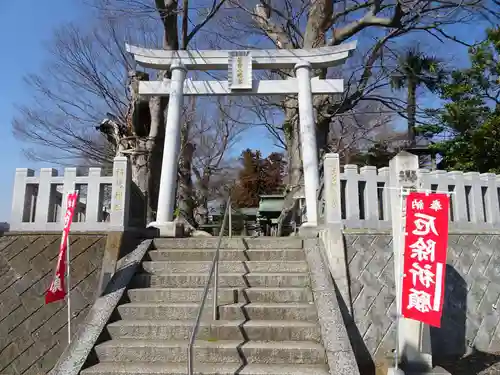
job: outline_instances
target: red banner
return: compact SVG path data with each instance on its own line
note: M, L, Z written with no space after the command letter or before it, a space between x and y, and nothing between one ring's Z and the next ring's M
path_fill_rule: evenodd
M68 237L75 210L76 204L78 200L78 191L67 194L67 207L64 219L64 225L58 259L54 276L49 288L46 292L45 299L46 304L64 299L66 295L65 281L67 250L68 252Z
M444 293L448 234L448 221L449 199L448 195L433 193L428 194L412 192L408 195L406 203L406 232L404 250L404 261L402 291L402 313L403 317L419 321L440 328Z

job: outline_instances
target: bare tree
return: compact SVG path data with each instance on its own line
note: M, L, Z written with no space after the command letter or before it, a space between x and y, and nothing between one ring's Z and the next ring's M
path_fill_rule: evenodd
M227 192L234 180L233 171L237 163L237 159L231 155L242 134L249 129L250 125L233 120L240 117L242 110L239 106L234 105L233 100L228 99L216 100L216 106L207 106L208 111L196 114L197 121L194 122L192 130L192 143L196 145L193 155L192 171L195 181L195 192L193 196L196 200L196 212L201 219L205 219L208 212L208 202L221 197L227 197Z
M146 198L148 209L148 221L153 220L156 209L165 133L165 113L168 102L167 97L154 97L146 100L138 95L138 82L142 80L168 78L168 72L136 71L132 61L124 50L125 41L132 43L174 50L187 48L201 29L207 25L226 0L206 1L206 7L199 3L189 8L189 1L162 0L150 1L114 0L108 1L97 0L90 2L95 8L95 22L82 28L66 24L56 32L50 48L51 58L40 74L26 76L29 89L34 93L32 102L19 106L18 114L13 121L14 133L23 140L42 147L27 150L32 157L65 163L89 161L100 164L108 164L116 154L128 155L132 165L132 178ZM183 140L180 158L180 174L190 179L190 171L186 172L185 167L190 165L189 122L185 120L182 132ZM190 185L181 183L179 190L189 189ZM100 139L96 128L106 137ZM191 192L187 191L182 195L189 196ZM145 17L136 17L140 13Z
M338 115L330 122L329 137L325 151L338 153L344 155L348 155L353 151L365 150L372 146L375 140L384 140L390 138L390 133L394 132L394 125L393 121L395 113L386 109L380 102L361 101L355 108Z
M331 96L316 96L314 102L317 113L317 130L320 149L326 147L332 118L355 107L360 100L369 98L380 102L394 110L402 109L403 103L383 89L388 87L388 79L391 67L383 55L396 46L395 42L403 43L405 39L412 35L427 33L438 39L455 39L449 30L449 26L461 23L469 23L481 17L497 17L500 13L494 2L477 0L431 2L426 0L396 1L371 0L362 2L354 1L335 2L331 0L319 0L313 2L302 0L248 1L231 0L232 5L242 13L228 16L227 28L239 33L264 37L266 41L260 44L284 49L297 48L313 48L328 45L337 45L354 38L361 40L362 63L349 69L344 75L347 80L347 90L341 99ZM298 133L298 121L296 97L290 97L283 100L281 104L284 112L284 132L289 161L292 186L301 180L300 151ZM314 72L320 77L325 77L330 73L324 69ZM292 75L291 71L283 71L282 75Z
M123 80L123 73L127 68L127 60L120 57L119 42L112 32L114 25L103 23L88 32L84 33L74 25L67 25L56 31L54 38L49 50L52 56L51 61L44 66L41 74L29 74L24 78L33 96L32 102L18 106L18 114L13 121L14 133L21 139L46 147L37 150L36 158L46 160L72 161L82 159L88 159L98 163L107 163L114 155L114 151L106 142L102 142L95 131L95 126L101 122L103 115L109 113L120 122L124 122L127 104L127 97Z

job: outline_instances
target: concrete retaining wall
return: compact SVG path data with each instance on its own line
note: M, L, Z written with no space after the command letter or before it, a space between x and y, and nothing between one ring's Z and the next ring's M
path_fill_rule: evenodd
M472 234L450 234L449 240L444 312L441 329L431 329L433 357L438 361L453 356L466 354L473 348L486 352L500 352L500 235ZM360 363L369 359L368 353L378 363L383 362L395 347L395 293L392 236L386 233L367 233L348 231L344 235L350 299L347 303L351 305L353 317L358 337L350 337L356 352L366 356L357 358Z
M67 313L65 301L44 305L44 293L49 285L56 263L61 235L36 234L32 235L11 233L0 238L0 374L44 374L52 368L67 345ZM99 288L100 271L106 242L105 234L70 235L71 242L72 316L72 331L76 332L77 327L83 320L96 297L96 292Z

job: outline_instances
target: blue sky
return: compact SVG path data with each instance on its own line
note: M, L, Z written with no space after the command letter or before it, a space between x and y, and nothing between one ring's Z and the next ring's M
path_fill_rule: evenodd
M22 144L12 136L11 121L15 113L14 104L24 102L31 96L26 91L26 87L23 83L23 76L27 73L40 71L47 54L43 44L50 40L54 28L66 22L85 22L86 12L84 7L79 1L59 0L51 0L47 2L32 0L25 1L0 1L0 44L3 52L0 61L0 70L2 74L0 97L0 137L2 144L0 171L4 177L0 187L0 221L8 221L10 216L12 189L15 167L26 167L37 169L46 165L27 160L21 152ZM259 128L244 136L238 148L247 148L260 149L265 152L272 149L272 142L264 128ZM457 34L466 34L470 37L475 37L478 33L471 32L470 27L456 28ZM459 54L463 58L466 54ZM449 53L454 54L453 50Z
M8 221L10 216L13 179L16 167L28 167L36 169L43 165L30 162L22 155L20 143L12 137L11 122L14 112L14 104L22 102L27 97L26 88L23 83L23 74L36 71L40 68L45 53L43 43L50 39L54 27L66 21L77 20L81 15L82 9L76 5L77 1L59 0L52 0L48 2L32 0L27 1L1 1L0 6L0 44L2 48L2 57L0 61L0 69L3 73L2 86L0 93L0 138L2 142L1 157L2 161L0 171L3 176L0 186L0 221Z

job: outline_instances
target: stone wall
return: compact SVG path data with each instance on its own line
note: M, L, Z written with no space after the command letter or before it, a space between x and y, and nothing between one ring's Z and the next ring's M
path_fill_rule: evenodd
M447 260L445 300L442 327L438 329L431 328L431 335L433 355L437 360L465 354L473 348L486 352L500 352L500 307L498 303L500 295L500 235L469 235L451 234L449 240ZM349 232L344 234L350 285L350 297L358 339L350 337L354 345L364 346L356 349L357 353L370 353L375 362L382 362L395 347L395 299L394 268L392 254L392 236L385 233L372 234ZM357 360L363 362L362 357Z
M0 374L45 374L52 368L67 345L67 312L65 300L47 305L44 304L44 294L50 283L56 263L61 236L53 234L25 235L7 234L0 238ZM72 234L70 247L71 255L71 282L72 332L76 332L76 328L83 320L88 310L94 301L98 287L102 259L107 240L104 235Z

